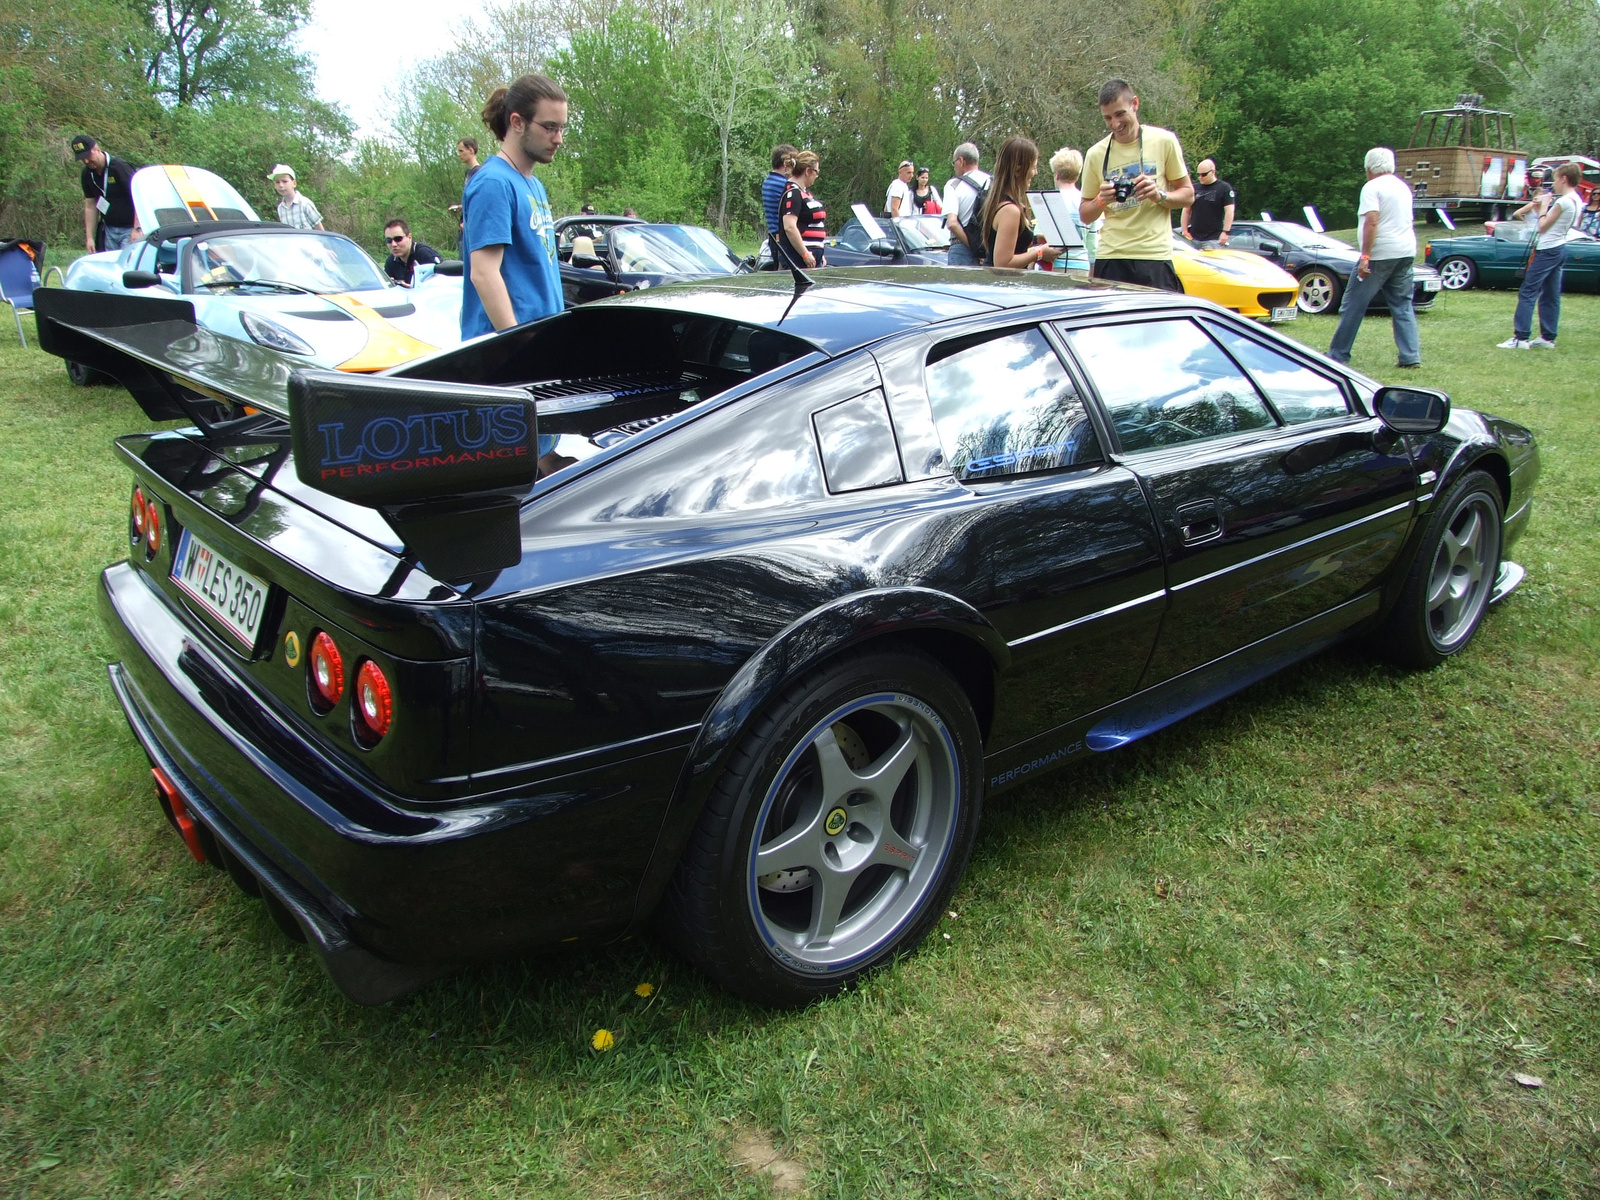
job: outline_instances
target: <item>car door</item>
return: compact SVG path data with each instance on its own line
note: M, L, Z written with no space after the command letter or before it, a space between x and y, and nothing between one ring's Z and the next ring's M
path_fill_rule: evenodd
M980 548L989 573L977 603L1011 647L1013 670L998 690L990 747L991 754L1041 735L1133 692L1152 648L1164 603L1159 536L1137 477L1105 455L1101 433L1052 343L1035 323L939 340L920 338L907 349L879 356L909 479L931 470L955 476L963 535Z
M1294 350L1220 318L1180 315L1064 328L1064 337L1092 385L1117 440L1118 459L1142 479L1160 529L1167 566L1168 608L1143 686L1151 686L1347 605L1345 624L1376 608L1376 585L1397 556L1410 521L1417 480L1404 444L1356 407L1346 381L1314 366Z
M869 233L857 218L852 217L838 232L835 238L824 250L828 266L882 265L885 260L871 253L868 248L872 239Z

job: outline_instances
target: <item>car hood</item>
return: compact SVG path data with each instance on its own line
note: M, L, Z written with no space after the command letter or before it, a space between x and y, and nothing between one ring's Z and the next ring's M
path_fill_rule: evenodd
M1173 257L1174 265L1181 275L1187 271L1208 274L1228 282L1270 288L1298 289L1298 281L1280 267L1260 256L1249 252L1217 249L1176 248Z

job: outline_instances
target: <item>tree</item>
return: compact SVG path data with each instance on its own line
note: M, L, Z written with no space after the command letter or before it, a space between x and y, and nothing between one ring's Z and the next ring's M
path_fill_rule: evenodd
M1595 67L1600 61L1600 8L1568 34L1550 39L1539 51L1528 81L1518 91L1519 107L1540 117L1547 133L1545 149L1552 153L1578 153L1600 158L1600 80Z
M1584 17L1595 14L1594 0L1451 0L1449 11L1459 25L1463 44L1477 64L1489 71L1499 90L1525 85L1533 78L1536 59L1542 47L1556 38L1575 33Z
M1466 78L1467 65L1449 17L1435 0L1227 0L1207 50L1209 87L1217 107L1217 155L1222 171L1239 190L1241 211L1271 210L1292 213L1311 203L1338 222L1353 218L1365 151L1374 146L1404 144L1421 109L1452 100Z
M741 135L769 128L771 114L804 85L810 62L797 22L784 0L701 0L685 19L683 95L685 111L707 120L716 140L719 187L715 218L720 228L728 226L730 183L738 157L747 171L752 157L761 169L760 154L741 142Z
M221 100L249 96L261 101L294 103L312 99L307 82L309 71L305 58L292 49L292 35L309 20L309 0L156 0L151 9L157 42L147 62L146 75L156 95L175 107L199 106Z

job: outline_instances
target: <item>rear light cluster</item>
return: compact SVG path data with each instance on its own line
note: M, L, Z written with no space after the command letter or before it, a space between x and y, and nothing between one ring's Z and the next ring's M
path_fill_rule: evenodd
M353 733L358 743L369 748L377 744L389 731L393 719L394 705L391 688L381 668L372 659L362 659L356 669L351 721ZM308 690L313 709L320 714L327 714L344 698L348 678L343 656L332 636L327 631L320 631L313 637L307 658Z
M130 540L135 545L143 543L147 559L152 559L161 548L163 539L161 510L159 500L146 494L141 487L135 487L131 503L131 525Z

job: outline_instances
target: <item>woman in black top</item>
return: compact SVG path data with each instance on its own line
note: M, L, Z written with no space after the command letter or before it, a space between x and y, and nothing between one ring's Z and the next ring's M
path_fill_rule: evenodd
M1046 245L1033 245L1033 218L1026 200L1027 189L1037 171L1038 151L1034 141L1017 135L1009 139L1000 151L982 218L989 265L997 267L1024 268L1039 263L1052 263L1061 251Z
M820 159L814 151L796 151L793 160L791 178L779 203L780 231L778 246L792 265L808 268L825 266L824 249L826 208L809 190L820 173Z
M912 194L912 205L916 212L923 215L939 215L942 211L938 191L931 186L931 169L925 166L918 169Z

